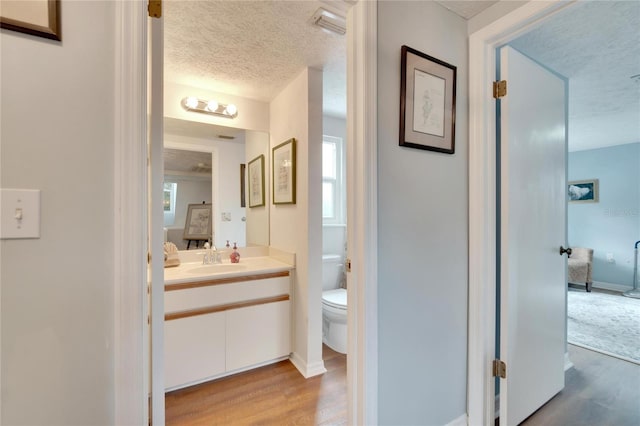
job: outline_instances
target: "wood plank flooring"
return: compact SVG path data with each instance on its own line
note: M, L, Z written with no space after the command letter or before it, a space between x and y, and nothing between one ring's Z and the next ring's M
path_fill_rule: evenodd
M338 353L323 345L323 357L327 371L324 375L305 379L288 360L282 362L191 387L171 392L165 395L166 417L166 425L338 425L347 425L346 368L346 356Z
M521 424L527 426L567 426L571 425L582 426L640 426L640 365L635 364L569 344L569 356L574 366L565 373L565 389L557 395Z

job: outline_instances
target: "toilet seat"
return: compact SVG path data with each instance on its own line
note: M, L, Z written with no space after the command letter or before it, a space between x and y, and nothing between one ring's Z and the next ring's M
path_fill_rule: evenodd
M347 310L347 290L342 288L332 290L324 291L322 297L322 304L338 309Z

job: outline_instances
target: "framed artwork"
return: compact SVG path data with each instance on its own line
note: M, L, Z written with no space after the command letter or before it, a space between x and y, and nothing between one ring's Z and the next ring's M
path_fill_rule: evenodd
M264 166L265 158L263 154L248 162L249 201L249 208L264 206L265 204L265 193L264 182L265 178L264 173Z
M272 160L273 204L296 204L296 140L292 138L272 149Z
M183 235L183 240L208 240L212 235L212 204L189 204L185 224Z
M60 21L60 4L59 0L31 0L27 1L13 0L3 0L0 12L0 27L11 30L59 41L61 40Z
M572 181L568 182L568 201L574 203L595 203L599 202L599 183L598 179L586 180Z
M240 193L241 203L240 203L242 208L246 207L246 184L245 180L246 170L246 164L242 163L241 165L240 163Z
M399 145L407 147L453 154L455 146L455 111L456 89L456 67L407 46L402 46L401 55L400 125Z

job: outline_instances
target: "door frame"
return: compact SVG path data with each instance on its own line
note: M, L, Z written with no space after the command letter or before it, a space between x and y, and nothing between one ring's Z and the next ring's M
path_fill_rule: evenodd
M148 66L147 62L148 20L146 2L124 1L115 3L114 82L115 89L114 134L114 190L113 201L114 235L113 272L114 304L114 424L149 424L149 360L147 316L150 308L147 298L147 202L147 93ZM357 1L348 12L348 85L349 97L347 122L348 140L348 200L350 225L348 229L349 253L352 263L348 325L350 336L348 366L348 400L350 424L377 424L377 416L377 130L376 126L377 50L377 2ZM143 238L130 238L138 234Z
M496 48L514 39L542 23L546 19L561 10L573 4L576 0L552 0L543 2L531 1L471 34L469 40L469 234L468 382L467 397L468 425L493 424L495 413L495 387L491 366L495 356L496 296L496 161L495 155L496 143L496 119L495 102L492 95L492 82L496 75Z

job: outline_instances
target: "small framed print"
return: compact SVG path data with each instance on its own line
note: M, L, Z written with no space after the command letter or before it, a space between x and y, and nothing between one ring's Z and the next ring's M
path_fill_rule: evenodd
M400 128L399 145L407 147L453 154L455 149L455 125L456 67L407 46L402 46L401 55Z
M249 206L250 208L264 206L265 204L265 193L264 182L265 178L264 173L264 166L265 158L263 154L248 162L248 186Z
M272 163L273 200L273 204L296 204L296 140L293 138L273 148L272 153Z
M11 30L58 41L61 41L60 20L60 0L3 0L0 13L0 27Z
M589 180L584 180L568 182L568 201L574 203L597 203L599 200L599 179L591 179Z

